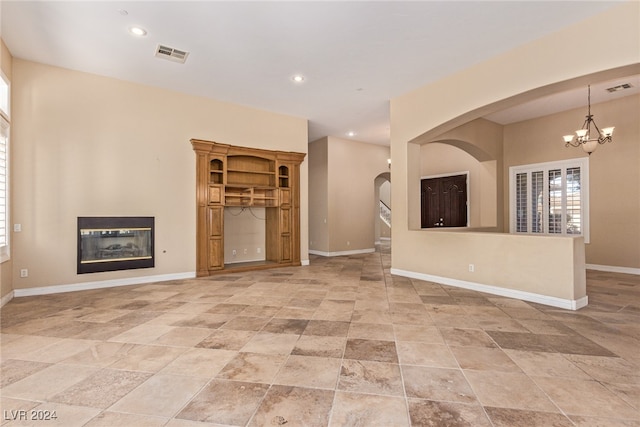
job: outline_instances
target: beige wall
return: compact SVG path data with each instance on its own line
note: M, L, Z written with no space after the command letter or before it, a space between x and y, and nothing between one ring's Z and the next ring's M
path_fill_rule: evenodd
M13 289L12 264L12 259L10 259L0 264L0 298L7 296ZM12 57L4 42L0 38L0 68L10 83L12 79ZM11 246L13 236L9 235L9 241ZM9 211L9 221L12 217L12 213ZM11 185L11 176L9 176L9 185ZM9 172L10 174L12 172L10 167Z
M452 279L445 284L471 283L500 288L508 289L572 301L579 299L585 295L584 267L581 272L574 269L575 265L584 265L584 253L581 249L583 240L581 237L525 236L513 234L475 232L459 232L436 230L414 232L419 242L418 248L415 252L402 251L402 261L392 260L393 273L413 272L440 278ZM397 233L394 229L392 257L397 257L394 253L396 245ZM468 265L473 263L474 271L469 271Z
M253 207L249 208L233 207L226 207L224 210L224 257L225 263L233 263L255 261L264 261L266 258L265 254L266 234L266 213L264 207Z
M560 136L580 127L586 114L586 109L582 108L505 126L505 166L504 173L505 185L504 192L508 195L508 168L514 166L583 157L589 157L589 186L590 242L586 246L586 262L590 264L640 269L640 119L640 94L604 103L592 105L591 111L599 126L615 126L613 142L599 147L590 157L579 148L566 148ZM505 229L508 229L508 196L505 201Z
M328 138L325 137L309 144L308 154L309 170L309 249L312 251L329 252L329 245L328 208L329 203L328 190Z
M331 254L353 251L373 250L375 246L375 215L377 203L374 182L377 176L388 171L389 147L333 137L327 137L310 144L310 168L318 169L310 172L311 176L320 180L324 178L324 168L326 168L326 192L310 192L310 196L313 200L310 205L317 206L320 210L311 214L310 232L313 243L312 250ZM326 144L326 163L322 164L323 156ZM322 234L328 235L328 240L318 239ZM326 215L318 215L323 212L322 207L326 204ZM323 184L315 183L320 191ZM314 155L317 159L311 159Z
M500 233L461 233L412 230L409 211L419 209L419 166L420 143L434 140L443 133L492 111L549 93L558 82L568 81L567 87L585 86L585 75L623 69L628 72L640 63L640 39L629 35L639 34L640 3L628 2L598 16L560 31L392 100L391 109L392 201L393 216L392 269L429 274L489 285L504 286L562 298L577 297L584 286L584 249L578 239L566 238L514 236ZM470 275L467 265L481 258L484 264ZM530 251L535 247L544 255L542 259ZM554 261L558 258L571 262L568 266ZM590 46L590 54L584 55L584 46Z
M13 201L14 222L22 224L22 232L14 235L13 277L15 289L148 276L193 273L195 269L195 157L189 139L198 138L242 146L302 152L307 151L307 124L306 120L97 76L14 59L13 70L13 119L12 128L14 184ZM76 275L76 217L81 216L154 216L156 220L156 268L84 275ZM302 261L307 260L308 241L307 204L308 169L305 161L301 168L301 243ZM29 278L20 279L17 273L22 268L29 268Z
M12 74L12 56L10 52L1 38L0 40L0 68L5 75L10 79Z
M376 205L374 181L379 174L388 171L389 147L332 137L329 137L328 159L329 163L328 185L329 199L329 218L330 252L338 252L375 249L375 219L374 214Z

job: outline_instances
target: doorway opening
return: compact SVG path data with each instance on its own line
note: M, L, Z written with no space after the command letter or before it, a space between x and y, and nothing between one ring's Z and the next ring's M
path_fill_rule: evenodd
M384 241L389 243L391 238L391 179L389 171L377 176L374 181L374 191L375 195L374 212L374 230L375 244L377 245Z

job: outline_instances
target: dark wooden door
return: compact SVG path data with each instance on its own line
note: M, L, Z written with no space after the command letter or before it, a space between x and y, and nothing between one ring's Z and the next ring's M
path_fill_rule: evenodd
M443 227L465 227L467 224L467 175L452 176L436 178L430 178L421 180L421 203L422 207L421 224L422 228Z

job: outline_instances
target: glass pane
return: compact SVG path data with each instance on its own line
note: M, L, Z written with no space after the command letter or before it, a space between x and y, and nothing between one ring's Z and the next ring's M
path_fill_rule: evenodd
M145 268L154 267L154 217L78 217L78 247L77 270L78 274L112 271L136 268Z
M567 219L566 230L567 234L581 234L582 230L581 225L581 175L579 166L566 169L566 205Z
M531 202L532 228L533 233L543 233L543 185L544 187L543 178L544 180L543 171L531 172L531 186L532 190L531 195Z
M527 232L527 173L518 173L516 176L516 232Z
M81 243L80 263L98 263L110 261L118 261L138 259L150 259L152 256L152 229L150 228L112 229L107 228L99 229L80 229Z
M0 126L0 246L6 246L8 241L7 216L7 145L8 139L6 135L7 131L7 125L3 118L2 126Z
M560 168L553 170L549 170L548 174L549 182L549 217L548 221L549 229L549 233L562 234L562 176Z

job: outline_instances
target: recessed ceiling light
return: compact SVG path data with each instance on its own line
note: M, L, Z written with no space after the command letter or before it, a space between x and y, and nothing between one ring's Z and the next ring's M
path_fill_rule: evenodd
M137 36L142 37L147 35L147 31L144 28L136 26L134 26L129 28L130 33Z
M290 79L296 83L301 83L305 80L304 76L300 75L295 75Z
M347 136L352 137L356 136L357 135L356 132L352 131L350 131L346 133Z

